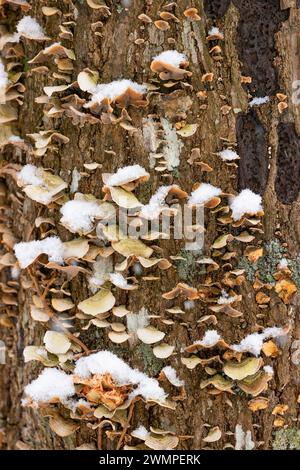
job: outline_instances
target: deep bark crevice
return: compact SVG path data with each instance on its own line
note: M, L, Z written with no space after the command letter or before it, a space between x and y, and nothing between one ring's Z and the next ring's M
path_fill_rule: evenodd
M300 138L296 132L294 123L285 123L281 122L278 126L277 130L278 136L277 165L277 172L275 186L277 196L280 201L285 204L289 204L296 200L298 196L300 188Z
M268 175L268 138L266 130L259 120L254 110L251 110L247 113L239 113L236 124L237 144L238 153L240 157L238 175L238 189L241 190L247 188L251 189L255 193L263 194L266 187Z

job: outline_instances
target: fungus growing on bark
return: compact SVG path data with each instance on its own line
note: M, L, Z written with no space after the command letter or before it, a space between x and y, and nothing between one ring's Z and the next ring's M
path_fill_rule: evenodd
M21 268L23 269L29 266L42 254L47 254L49 261L57 263L63 263L64 255L64 249L62 241L57 237L48 237L42 240L38 240L27 242L21 242L14 245L14 251L19 263Z
M184 12L184 16L191 21L200 21L201 19L201 18L198 13L198 9L192 7L187 9Z
M22 187L26 195L31 199L42 204L47 205L51 203L55 198L60 197L60 194L68 185L59 177L50 173L42 168L34 167L36 166L27 163L17 175L18 181L18 185Z
M260 195L254 193L248 189L243 189L237 196L233 197L230 203L230 207L232 211L232 216L234 221L240 220L243 216L248 215L252 216L253 215L257 215L259 216L263 214L262 199Z
M39 41L43 41L49 39L51 39L45 35L45 34L42 27L39 25L35 18L33 18L30 16L25 16L18 22L17 27L17 34L21 37L25 37L26 39L30 39Z
M170 80L168 79L177 80L181 80L192 75L192 73L186 70L189 64L185 55L175 50L169 50L161 53L153 58L152 62L150 67L153 72L158 73L161 80Z
M145 100L145 95L147 90L146 86L137 83L130 80L122 79L124 80L117 80L110 83L96 85L90 101L83 106L97 113L102 111L111 112L113 111L112 105L115 104L117 107L124 108L131 105L137 107L143 107L147 105L147 100Z

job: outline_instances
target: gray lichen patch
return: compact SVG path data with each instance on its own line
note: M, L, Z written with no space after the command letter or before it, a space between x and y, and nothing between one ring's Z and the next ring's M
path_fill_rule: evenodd
M286 251L284 247L282 247L279 241L275 239L268 242L264 245L264 255L258 259L258 261L254 263L250 262L246 257L241 258L239 264L239 268L244 269L247 278L250 282L254 282L257 272L261 280L266 283L273 283L275 280L273 276L278 269L277 267L280 262L283 258Z
M273 442L273 449L276 450L300 450L300 430L295 427L291 428L283 429L281 429L275 432L275 438Z
M197 255L195 252L186 250L181 250L178 256L181 258L176 260L177 273L180 280L186 281L192 283L196 276L202 274L206 271L200 265L196 263L197 259Z
M163 361L155 357L150 346L145 344L140 344L135 348L135 353L143 362L144 367L144 371L149 375L153 377L157 375L163 366Z
M300 253L295 258L291 259L286 258L287 251L276 238L264 244L264 255L258 259L258 261L254 263L250 262L246 257L242 257L239 263L239 268L244 269L246 277L250 282L254 282L257 273L261 281L265 283L274 283L275 281L274 275L278 269L278 265L284 259L286 262L288 267L291 271L291 277L298 289L300 286Z

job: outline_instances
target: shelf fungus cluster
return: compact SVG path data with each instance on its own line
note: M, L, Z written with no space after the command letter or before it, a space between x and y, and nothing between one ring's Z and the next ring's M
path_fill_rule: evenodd
M46 330L39 344L25 346L24 362L36 361L44 367L41 373L24 388L23 406L36 408L48 420L50 428L61 437L69 436L85 425L98 432L98 445L101 449L103 431L121 449L174 449L190 436L183 436L171 429L161 429L132 422L137 401L147 408L161 406L173 413L177 403L190 396L188 386L191 380L199 384L200 400L207 402L219 395L230 403L237 397L245 398L251 411L266 410L269 405L269 390L276 371L276 360L290 331L284 321L277 325L262 314L271 301L271 291L282 304L289 305L297 289L287 260L283 259L272 273L274 282L265 282L255 268L253 287L258 313L255 327L247 328L249 302L242 303L246 274L238 259L241 254L255 267L264 254L260 236L263 232L263 201L261 195L247 188L237 193L216 180L212 161L217 161L229 171L234 171L240 158L233 145L221 146L209 163L202 161L199 148L193 148L186 164L194 170L198 178L187 178L182 185L176 183L180 152L189 138L195 138L199 125L199 115L190 123L188 114L195 101L202 113L210 106L207 96L216 76L208 69L200 77L200 91L193 88L191 81L195 74L187 53L169 49L150 56L147 82L127 75L108 82L102 80L101 72L87 68L79 69L72 43L77 18L74 12L65 14L53 6L43 6L42 13L45 18L55 16L59 23L59 38L49 38L43 27L29 14L31 5L24 0L7 0L0 3L8 8L18 8L23 16L12 31L6 31L0 40L0 147L12 146L29 156L25 165L6 162L0 167L0 177L6 177L17 189L15 203L20 207L34 207L35 225L17 240L13 234L6 216L7 187L0 185L1 208L6 225L0 225L3 250L0 259L1 270L10 270L10 281L2 285L4 312L0 317L1 326L12 327L19 286L28 292L30 318ZM66 172L48 169L49 159L59 154L62 146L68 146L71 137L63 134L68 126L58 125L62 118L74 127L119 125L127 138L137 131L137 139L148 138L150 158L156 162L150 169L138 155L130 155L131 165L119 167L113 173L101 172L101 163L85 161L80 172L76 168L77 184L69 186ZM165 248L171 236L162 225L152 223L165 217L173 223L184 205L195 214L200 207L205 216L202 222L188 221L187 233L206 233L208 219L213 220L214 238L200 251L187 251L171 240L172 254ZM34 99L37 106L43 110L43 128L32 129L21 139L15 126L26 90L23 81L27 75L51 80ZM162 34L183 21L188 26L202 22L200 12L191 6L183 12L182 18L175 14L176 2L171 2L153 20L143 12L138 18L145 28L152 24ZM98 21L90 26L95 35L113 13L103 0L86 0ZM130 351L146 350L159 369L149 374L131 366ZM215 26L206 36L206 46L217 63L221 55L224 36ZM152 282L157 284L154 310L135 308L136 294L151 296ZM27 62L28 71L23 70L25 55L24 41L36 41L39 52ZM206 445L220 440L223 431L213 422L203 440ZM83 192L93 171L97 171L97 191ZM94 329L99 334L96 348L87 346L85 340ZM224 325L232 325L234 343L223 335ZM223 106L221 114L226 117L232 108ZM85 178L85 185L77 189L80 177ZM178 338L175 328L179 325L183 332ZM278 408L274 415L286 412ZM133 119L137 107L139 118ZM118 156L112 149L107 154Z

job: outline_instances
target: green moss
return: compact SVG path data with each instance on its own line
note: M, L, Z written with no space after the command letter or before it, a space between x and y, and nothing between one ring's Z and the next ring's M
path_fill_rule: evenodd
M186 281L191 283L194 279L197 274L203 274L206 270L196 263L198 256L198 254L192 251L185 250L181 250L178 255L184 259L175 260L178 276L180 280Z
M153 355L152 349L149 345L143 344L141 344L136 347L135 352L137 354L138 358L142 360L144 365L144 372L151 376L156 376L159 372L163 366L163 361L157 358Z
M293 428L281 429L275 432L275 438L273 442L273 449L276 450L300 450L300 430L295 427Z

